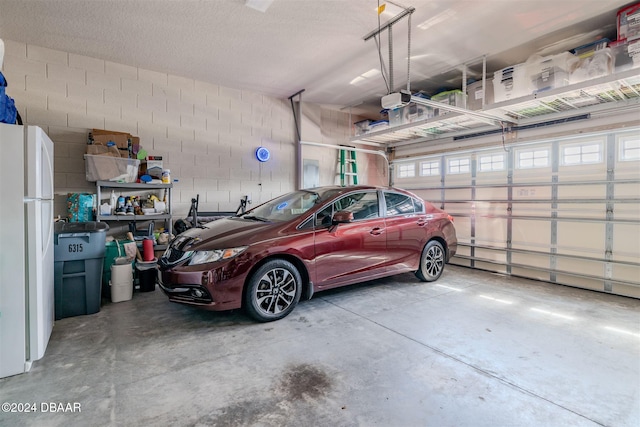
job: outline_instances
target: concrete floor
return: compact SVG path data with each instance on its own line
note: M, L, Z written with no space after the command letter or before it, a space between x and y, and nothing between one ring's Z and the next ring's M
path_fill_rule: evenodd
M212 313L169 303L161 292L135 293L132 301L104 305L98 314L58 320L45 356L26 374L0 380L0 402L36 403L38 413L0 413L0 426L194 425L203 426L640 426L640 300L490 274L450 265L437 283L420 283L410 274L318 294L310 301L302 302L288 318L268 324L253 323L242 312ZM43 402L50 408L50 403L80 405L81 412L41 412Z

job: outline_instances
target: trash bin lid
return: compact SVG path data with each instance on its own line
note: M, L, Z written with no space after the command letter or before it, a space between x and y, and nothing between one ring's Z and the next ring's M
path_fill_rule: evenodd
M109 228L108 224L104 222L91 221L89 222L55 222L54 232L55 234L68 233L97 233L101 232L105 233Z
M142 270L155 269L157 266L157 258L152 259L154 260L148 261L141 261L137 260L135 264L136 269L142 271Z

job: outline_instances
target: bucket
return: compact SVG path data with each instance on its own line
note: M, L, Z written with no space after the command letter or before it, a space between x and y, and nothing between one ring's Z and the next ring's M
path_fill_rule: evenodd
M133 288L133 272L130 262L125 264L113 264L111 267L111 279L109 283L111 290L111 299L113 303L130 300L132 298Z

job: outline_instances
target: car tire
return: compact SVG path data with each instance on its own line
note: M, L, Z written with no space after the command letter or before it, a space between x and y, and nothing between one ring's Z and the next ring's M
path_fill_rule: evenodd
M415 273L420 280L426 282L431 282L437 280L441 275L444 269L445 261L445 250L442 244L435 240L430 240L425 246L422 252L419 269Z
M294 265L286 260L276 259L267 262L255 271L248 282L245 297L245 307L249 315L256 320L262 322L268 322L278 320L285 317L292 312L299 301L301 294L302 282L300 274Z

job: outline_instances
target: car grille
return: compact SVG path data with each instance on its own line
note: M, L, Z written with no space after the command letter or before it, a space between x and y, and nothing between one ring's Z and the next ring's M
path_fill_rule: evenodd
M179 238L174 241L160 259L158 263L161 269L167 269L187 261L193 256L193 251L186 251L182 250L190 243L194 240L193 239L185 238Z

